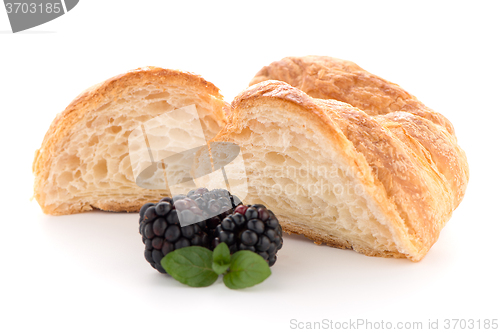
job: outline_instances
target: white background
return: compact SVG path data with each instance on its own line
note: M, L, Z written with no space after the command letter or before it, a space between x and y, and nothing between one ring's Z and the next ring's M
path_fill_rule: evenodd
M218 2L83 0L69 13L49 23L12 35L5 10L0 6L1 201L0 259L0 332L259 332L293 332L289 321L343 321L366 319L375 322L422 321L425 329L430 318L443 328L445 319L500 319L498 246L500 230L499 204L499 124L500 31L498 2L394 1L296 2L248 1ZM30 164L53 118L83 89L124 71L147 65L181 69L198 73L219 87L229 102L262 66L289 55L328 55L353 61L369 71L397 83L453 122L461 147L467 152L471 174L466 196L428 255L419 264L404 260L365 257L357 253L317 245L300 236L287 236L271 277L259 286L240 291L227 290L220 280L206 289L189 288L152 270L143 258L143 246L138 231L138 214L89 213L62 217L44 216L35 200L31 201L33 178Z

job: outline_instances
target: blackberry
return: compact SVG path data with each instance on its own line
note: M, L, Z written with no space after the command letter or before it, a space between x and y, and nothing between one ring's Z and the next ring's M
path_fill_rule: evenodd
M181 203L177 206L171 198L163 198L158 204L149 203L145 204L140 210L139 229L145 248L144 254L147 261L156 269L161 273L166 273L160 263L163 257L171 251L184 247L195 245L210 248L210 241L206 232L202 231L207 227L204 221L181 227L178 214L178 211L183 218L194 220L197 219L202 221L203 217L199 215L198 207Z
M191 191L186 195L177 195L172 198L167 197L160 200L157 204L147 202L139 211L140 234L145 245L145 258L151 265L161 273L165 273L160 263L162 258L171 251L184 247L195 245L212 249L212 241L215 229L227 215L233 213L233 209L241 202L237 197L230 194L227 190L217 189L210 191L205 188L200 188Z
M281 248L283 243L282 234L282 229L275 215L263 205L258 204L256 205L241 205L235 208L233 213L226 216L222 221L220 225L215 227L212 243L212 249L222 242L227 244L231 253L241 250L248 250L256 253L262 256L268 263L270 267L277 261L276 253Z

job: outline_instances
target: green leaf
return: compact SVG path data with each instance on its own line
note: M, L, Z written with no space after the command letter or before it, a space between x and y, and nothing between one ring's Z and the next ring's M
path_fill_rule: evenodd
M253 286L262 282L271 275L271 271L267 262L259 255L250 251L245 250L234 253L231 257L231 261L228 273L225 274L223 280L227 287L233 289L240 289Z
M231 258L230 251L226 243L222 242L214 249L213 254L213 258L212 269L213 269L215 273L220 274L225 273L229 267L230 266Z
M198 246L191 246L176 250L167 254L161 261L162 266L173 278L182 283L194 287L205 287L211 285L217 280L218 276L212 269L213 256L211 251L205 248Z

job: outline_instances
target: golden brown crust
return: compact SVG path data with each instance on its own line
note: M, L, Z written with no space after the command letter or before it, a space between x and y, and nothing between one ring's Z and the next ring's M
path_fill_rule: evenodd
M222 103L223 98L217 87L200 76L192 73L156 67L143 67L118 75L87 89L78 96L67 106L65 110L56 116L44 138L41 147L36 151L32 168L35 177L34 196L39 203L44 213L53 215L70 214L91 210L95 207L103 210L114 211L138 211L144 202L118 203L111 200L105 200L100 203L90 204L73 205L64 209L45 205L43 184L47 181L50 170L51 160L61 151L62 139L69 135L76 124L89 112L94 112L102 105L111 99L115 99L132 87L141 85L186 86L205 94L211 95ZM221 107L215 117L226 122L226 117Z
M448 132L442 127L424 118L405 112L395 112L374 118L383 126L389 129L397 138L403 142L418 156L420 160L426 161L431 167L435 167L440 174L445 178L450 188L452 195L452 206L454 210L462 200L465 192L469 176L469 171L466 157L464 151L458 146L456 137Z
M426 118L437 124L445 127L449 133L454 134L453 125L442 115L428 108L398 85L383 79L364 70L353 62L325 56L307 56L303 57L287 57L262 68L251 81L250 85L267 80L278 80L286 82L293 86L298 88L314 98L329 99L334 99L348 103L364 111L371 116L384 114L396 111L405 111Z
M307 114L309 124L320 121L324 136L329 138L330 144L342 153L351 166L359 171L359 178L385 215L391 222L394 233L399 240L400 253L380 253L360 248L354 250L370 255L407 257L417 262L425 255L438 238L440 232L463 197L468 180L468 167L465 155L457 144L451 124L442 116L426 107L414 97L396 85L368 73L353 63L326 57L305 57L301 58L286 58L262 69L250 83L262 82L248 88L233 101L232 121L214 140L231 141L231 135L244 121L246 109L255 106L264 106L270 103L281 103L283 110L288 102L298 106ZM332 239L318 231L302 229L295 224L285 223L284 229L290 232L301 233L317 242L324 242L333 246L349 247L340 240ZM306 93L317 97L338 98L346 102L311 98ZM305 93L285 83L265 79L277 79L286 81L305 91ZM366 108L361 110L346 103Z

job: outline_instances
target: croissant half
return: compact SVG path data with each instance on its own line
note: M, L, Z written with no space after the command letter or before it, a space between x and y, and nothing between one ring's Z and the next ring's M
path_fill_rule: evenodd
M249 187L248 202L259 201L270 207L279 218L285 231L304 235L316 242L342 248L351 248L366 255L388 257L405 257L417 262L422 259L438 238L440 232L463 197L468 179L468 167L464 152L459 148L451 123L443 116L427 108L414 97L397 86L363 70L353 63L328 57L305 57L301 58L287 58L262 69L251 83L261 82L248 88L233 101L230 123L213 140L233 142L241 147L245 161ZM316 99L310 95L319 97L335 99ZM281 81L287 81L301 90Z
M73 101L52 123L34 160L33 169L35 177L34 196L45 213L56 215L69 214L98 209L110 211L138 211L145 202L157 201L162 197L170 195L169 189L148 189L137 186L129 153L128 138L135 129L152 119L176 109L191 105L195 105L206 140L212 139L226 122L225 105L218 89L213 84L194 74L155 67L145 67L112 78L85 91Z

